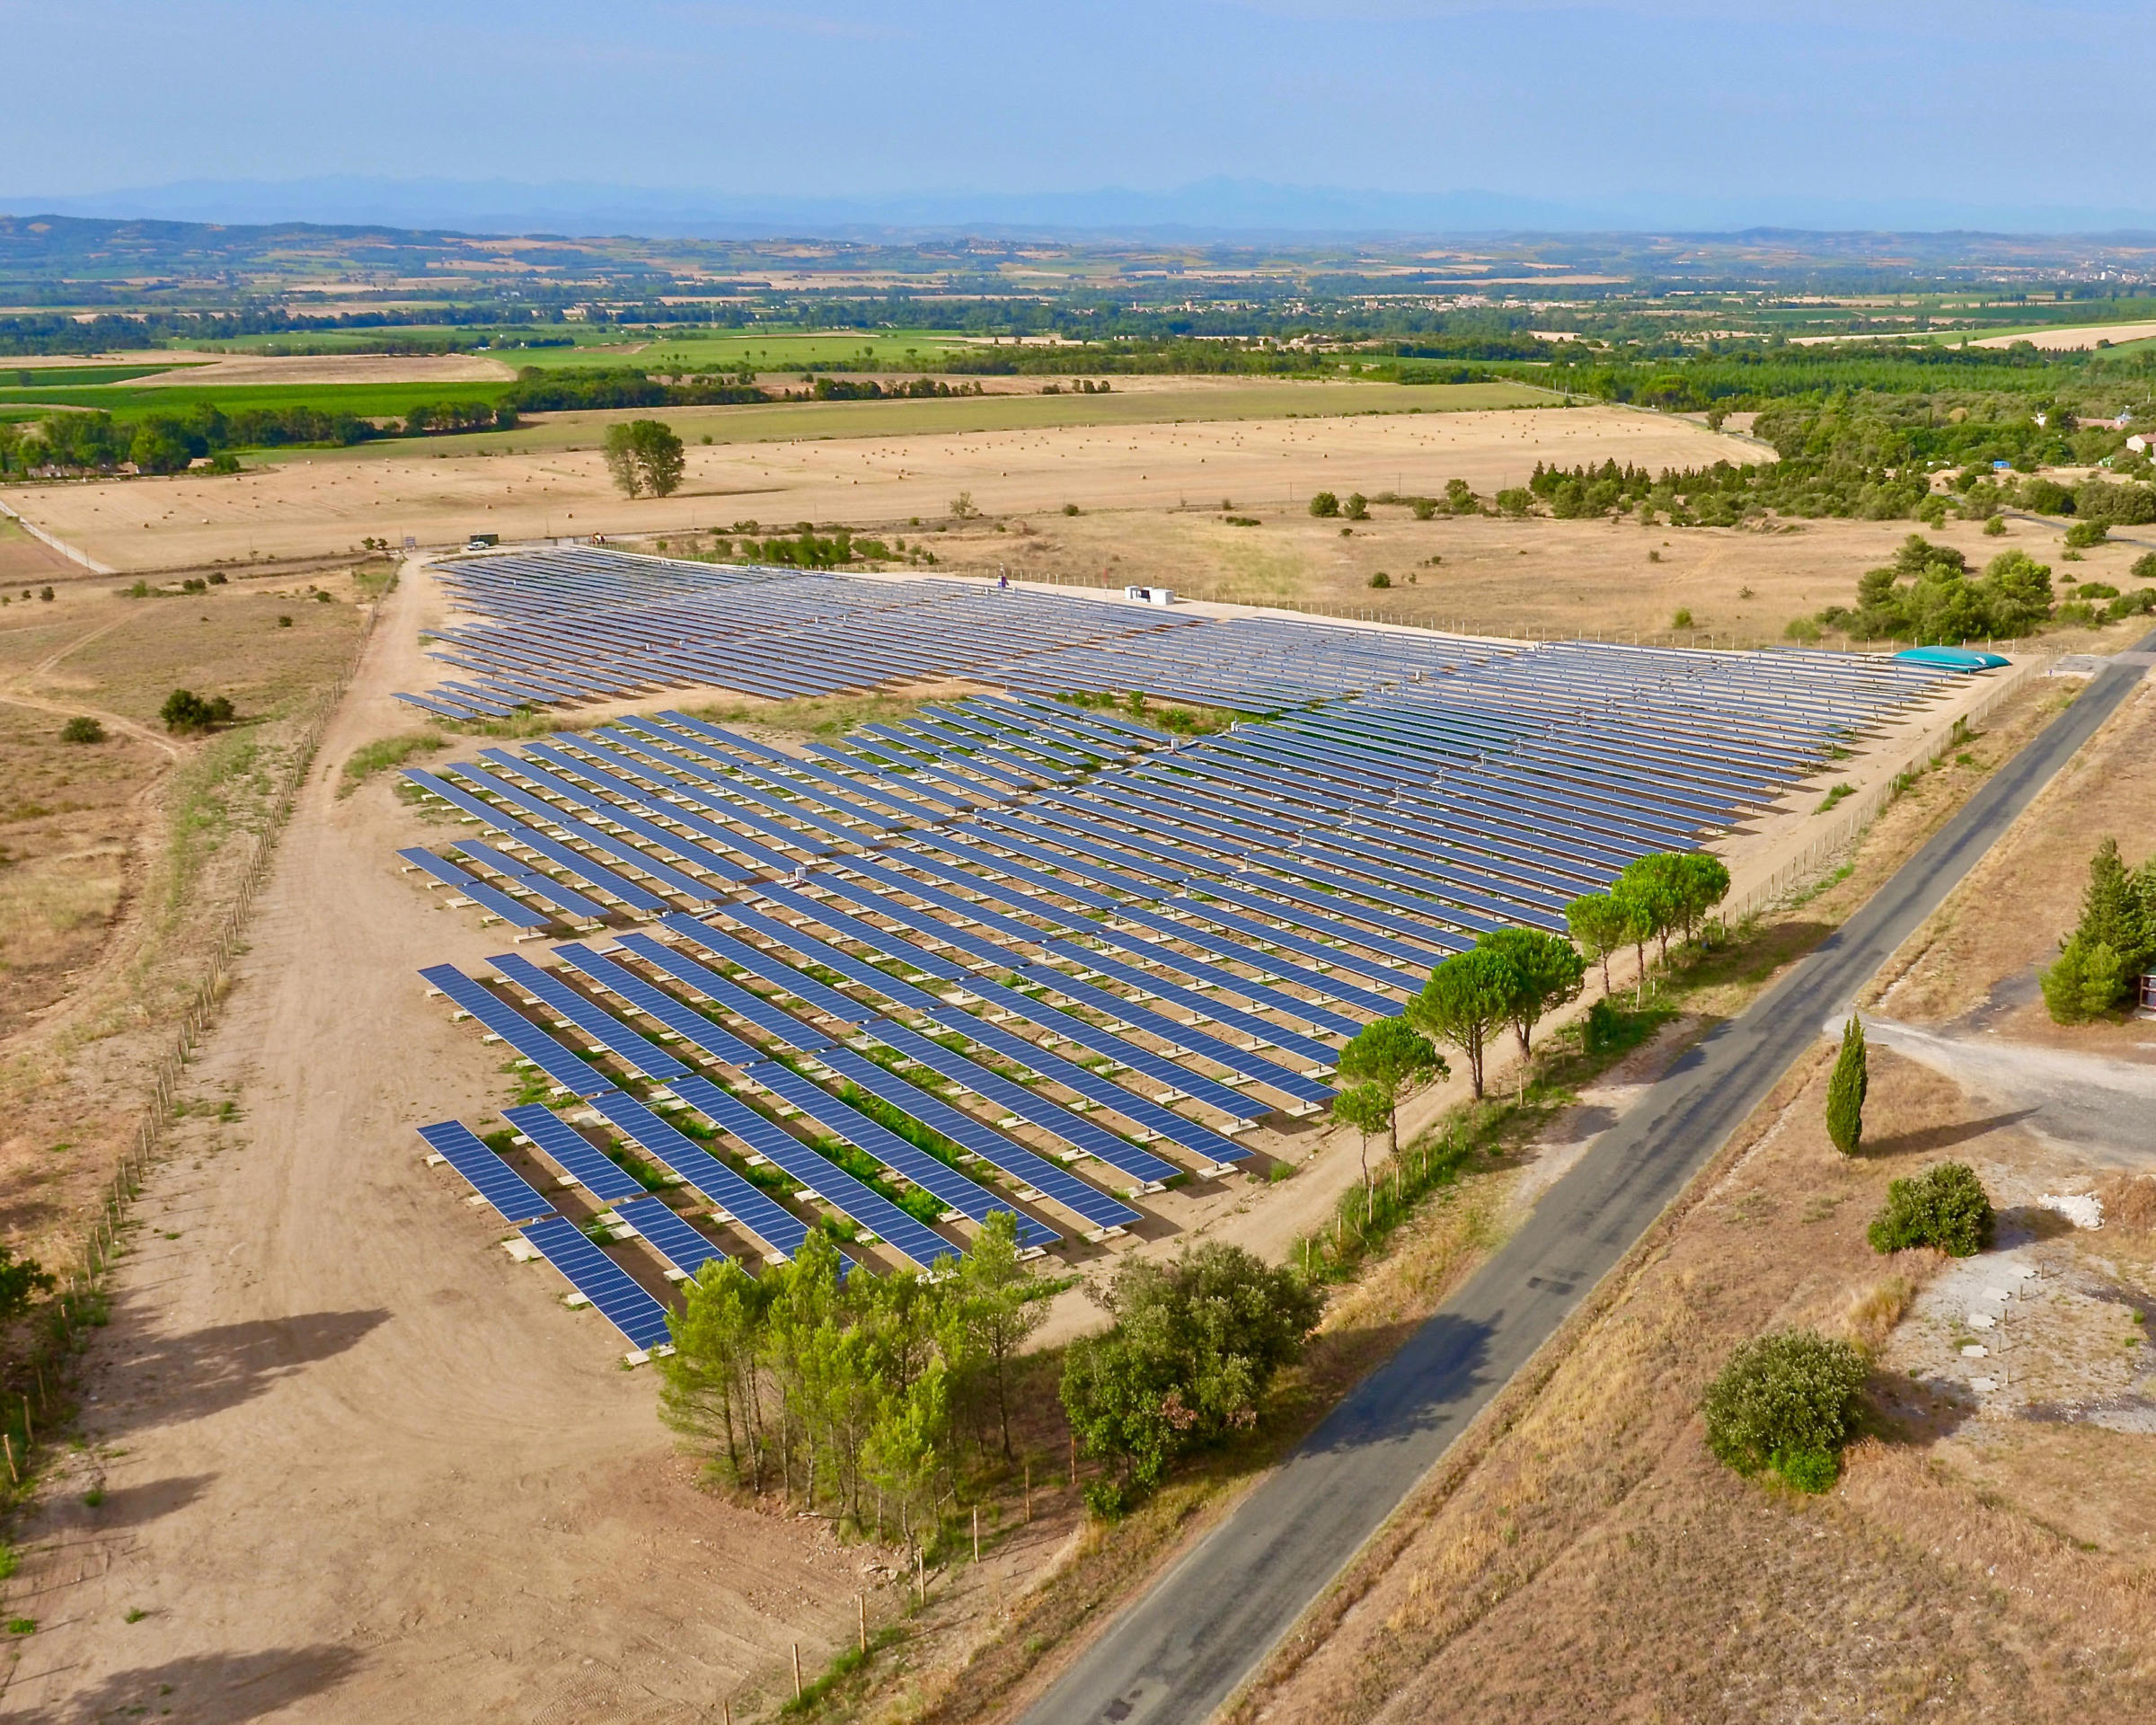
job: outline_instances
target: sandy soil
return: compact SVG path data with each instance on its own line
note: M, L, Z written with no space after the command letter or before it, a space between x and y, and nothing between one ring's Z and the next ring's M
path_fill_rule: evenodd
M1300 510L1316 490L1436 491L1456 476L1484 491L1523 481L1538 458L1570 464L1613 458L1656 468L1756 458L1754 447L1682 420L1603 407L1239 420L950 434L879 435L877 416L836 414L844 407L912 409L915 403L831 403L822 425L859 428L864 435L702 446L694 414L669 415L690 440L685 483L671 499L628 500L612 490L597 451L597 416L582 448L513 456L520 433L484 440L495 455L374 449L292 457L230 479L195 475L11 489L5 500L31 519L118 569L153 569L345 550L366 535L443 545L483 528L509 539L707 529L750 518L789 529L800 519L896 526L945 518L960 491L989 515L1052 514L1064 507L1157 512L1188 504Z
M170 1705L191 1718L699 1719L752 1673L773 1675L797 1638L817 1658L849 1628L864 1552L834 1547L818 1524L758 1517L694 1492L652 1414L650 1377L621 1371L619 1340L596 1314L563 1313L552 1271L512 1263L444 1173L424 1168L411 1123L497 1101L496 1057L420 1000L414 967L444 957L473 960L499 942L449 916L413 915L373 800L339 801L318 775L294 820L224 1028L192 1073L205 1112L152 1184L85 1389L84 1480L50 1487L10 1601L41 1625L15 1664L0 1716L91 1721L122 1707ZM422 588L404 590L338 724L343 748L393 721L387 691L410 678ZM93 1473L107 1496L96 1510L74 1499Z

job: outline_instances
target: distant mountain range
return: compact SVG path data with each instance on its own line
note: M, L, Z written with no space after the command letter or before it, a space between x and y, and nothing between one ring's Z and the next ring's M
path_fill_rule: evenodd
M754 239L789 234L840 237L960 232L1231 239L1569 233L1714 232L1763 229L1914 234L1950 230L2051 235L2156 229L2156 195L2146 208L1955 204L1912 199L1867 200L1767 196L1741 199L1640 195L1552 199L1479 190L1410 193L1216 178L1157 192L1120 188L1019 194L953 191L847 197L800 197L570 182L535 183L332 176L285 181L193 181L92 194L0 194L0 210L93 217L237 224L310 223L458 230L464 233Z

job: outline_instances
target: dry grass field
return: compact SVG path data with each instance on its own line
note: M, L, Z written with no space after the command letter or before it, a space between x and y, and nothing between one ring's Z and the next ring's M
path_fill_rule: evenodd
M1484 491L1523 480L1539 457L1568 464L1613 459L1657 468L1756 457L1758 447L1682 420L1601 407L1443 411L1443 387L1278 384L1205 386L1093 397L1036 396L673 411L666 416L689 444L686 481L673 498L627 500L612 488L596 448L606 422L630 415L563 415L517 433L296 454L261 463L244 474L10 487L4 500L49 531L118 570L157 570L343 553L368 536L440 546L484 529L512 539L711 530L751 518L787 531L801 519L897 531L945 520L960 492L989 517L1056 515L1064 506L1151 513L1231 500L1240 509L1301 509L1314 491L1438 491L1457 476ZM1082 422L1113 413L1142 416L1127 424Z
M77 1243L78 1206L108 1171L115 1147L141 1114L143 1066L162 1049L171 1012L195 983L199 951L222 910L248 836L258 825L318 690L348 663L362 615L350 577L318 580L238 579L201 595L141 600L114 597L108 582L55 582L56 599L0 608L0 1209L8 1239L49 1262L67 1263ZM243 722L208 739L170 738L155 720L162 700L177 686L234 699ZM63 742L60 729L74 715L96 717L107 735L97 744Z

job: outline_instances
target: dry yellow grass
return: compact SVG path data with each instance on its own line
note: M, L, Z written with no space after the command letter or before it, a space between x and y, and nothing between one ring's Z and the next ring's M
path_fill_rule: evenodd
M674 498L628 500L613 490L596 447L610 414L430 447L402 444L286 456L234 478L199 475L8 489L4 500L39 524L117 569L143 570L342 552L368 536L443 545L484 528L508 539L702 530L748 518L788 529L800 520L892 527L944 519L960 491L992 516L1056 513L1063 506L1153 511L1218 502L1300 508L1318 489L1437 491L1457 476L1485 491L1523 480L1537 459L1690 465L1757 456L1757 447L1683 420L1605 408L1365 413L1382 385L1277 385L1239 417L1222 404L1236 397L1193 390L1186 423L1174 421L1176 397L1154 394L1145 404L1165 422L938 431L921 411L964 403L833 402L771 422L769 440L724 441L764 409L709 409L667 414L689 443L686 480Z

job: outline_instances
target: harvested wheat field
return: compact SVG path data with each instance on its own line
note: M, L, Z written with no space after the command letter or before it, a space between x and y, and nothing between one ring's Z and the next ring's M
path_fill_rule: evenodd
M1243 509L1238 499L1237 522L1220 511L1122 509L1068 518L1056 513L967 526L928 537L941 564L958 571L1119 588L1129 582L1164 585L1192 599L1295 607L1515 638L1586 637L1708 645L1776 646L1790 619L1852 602L1860 572L1886 562L1913 530L1962 551L1976 568L2004 549L2019 548L2053 565L2055 582L2104 581L2125 592L2143 584L2128 572L2146 546L2122 541L2088 550L2080 564L2063 563L2063 532L2040 522L2014 519L2003 538L1986 536L1975 522L1949 522L1936 531L1908 521L1777 520L1762 529L1640 527L1637 523L1477 516L1417 520L1409 508L1378 504L1347 534L1339 521L1311 518L1304 505ZM2046 636L2044 651L2080 646L2080 637ZM2132 622L2111 636L2134 639L2142 630ZM1380 476L1365 467L1350 482L1370 484ZM667 539L676 552L709 540Z
M1678 419L1599 407L1409 412L1399 397L1438 406L1437 388L1280 385L1177 396L1169 393L682 410L666 415L689 445L686 480L672 498L629 500L612 488L596 447L606 423L631 414L559 416L526 430L417 447L410 442L283 456L234 477L194 475L9 489L5 500L36 523L117 569L145 571L344 552L369 536L437 546L484 529L511 539L695 531L751 519L788 530L801 520L896 529L947 519L961 492L988 516L1050 515L1064 508L1157 511L1229 501L1238 508L1301 509L1316 490L1436 491L1456 476L1484 491L1523 482L1538 459L1570 465L1614 459L1656 469L1759 458L1759 447ZM1056 423L1110 411L1152 415L1147 423ZM1005 424L1021 411L1028 420L1010 429L937 430L981 418Z

